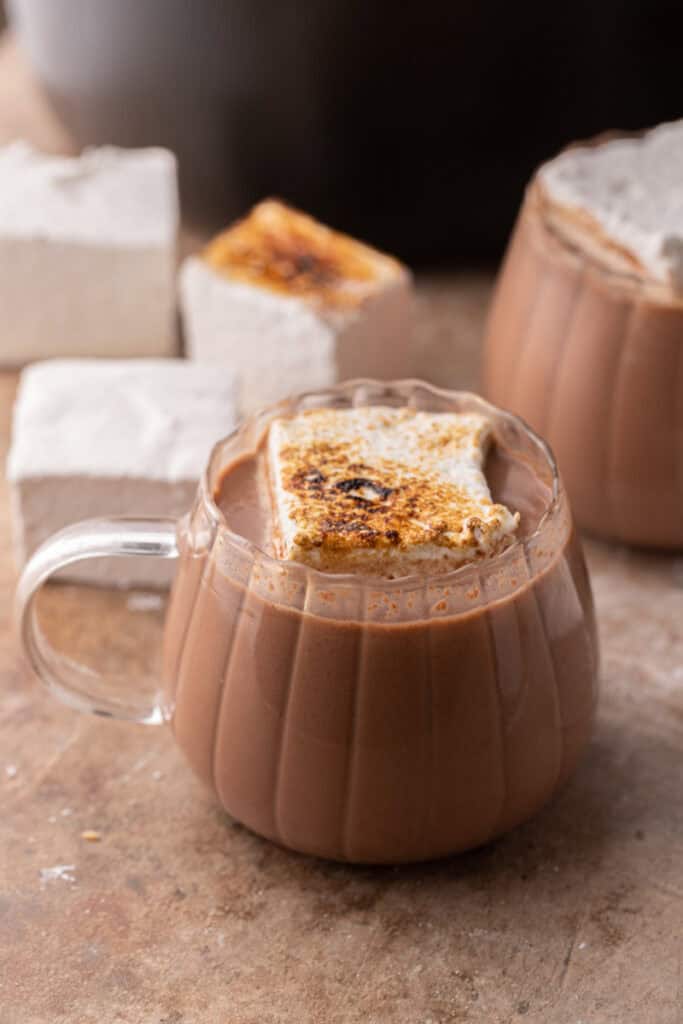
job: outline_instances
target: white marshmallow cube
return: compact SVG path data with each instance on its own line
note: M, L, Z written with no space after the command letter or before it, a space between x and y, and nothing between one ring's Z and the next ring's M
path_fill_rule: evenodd
M293 393L330 386L339 380L363 376L387 379L414 375L412 344L412 275L396 260L331 229L273 199L258 204L245 219L217 236L202 253L185 260L180 273L180 297L187 354L196 361L228 363L238 375L241 412L249 412Z
M36 151L21 141L0 149L0 366L19 366L36 359L57 356L155 356L175 354L177 347L175 312L176 247L179 219L176 162L172 152L158 148L127 150L111 147L88 150L78 157L50 156Z
M181 360L52 360L35 364L23 371L14 412L12 444L6 469L11 488L16 562L21 566L42 541L64 526L86 518L102 516L180 516L190 509L212 446L235 427L234 379L228 368L207 367ZM174 562L149 558L112 558L82 562L67 569L60 578L120 586L166 586L173 579Z

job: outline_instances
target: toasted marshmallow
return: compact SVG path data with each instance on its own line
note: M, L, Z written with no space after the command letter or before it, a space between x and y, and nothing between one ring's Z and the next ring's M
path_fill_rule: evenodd
M51 156L37 151L19 141L0 150L0 366L18 365L49 356L159 356L176 352L175 301L176 239L179 221L176 164L173 154L163 149L126 150L113 147L88 150L78 157Z
M563 217L563 225L582 245L584 236L591 247L596 246L621 269L639 272L655 281L683 291L683 119L662 125L638 137L612 139L596 145L570 148L539 169L538 180L546 200L556 207L555 213Z
M12 495L13 529L17 561L20 566L42 541L59 529L81 519L100 516L180 516L190 508L200 476L213 444L235 425L234 380L228 368L218 370L172 359L134 360L53 360L34 364L22 373L13 421L12 444L6 468ZM121 586L164 586L170 582L175 566L166 560L147 558L112 558L81 562L63 571L64 578Z
M412 279L408 271L396 260L327 227L277 201L269 199L255 206L248 216L216 237L201 254L185 261L179 279L187 355L196 360L228 362L239 376L242 411L248 412L297 391L327 387L339 380L357 376L400 377L412 375L411 332Z
M491 422L478 414L433 413L379 406L344 410L320 409L307 411L289 419L277 419L271 424L267 444L267 465L273 515L273 542L278 558L302 562L329 572L364 572L370 575L397 577L417 572L439 572L498 553L512 542L520 516L492 500L483 469L492 434Z

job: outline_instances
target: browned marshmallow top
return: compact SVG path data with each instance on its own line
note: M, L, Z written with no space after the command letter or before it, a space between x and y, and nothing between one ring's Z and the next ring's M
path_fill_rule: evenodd
M268 445L268 471L275 526L274 539L279 557L299 561L332 571L363 570L373 574L404 575L429 568L435 571L496 553L510 544L520 518L492 500L482 468L492 434L489 420L476 414L430 413L404 408L374 407L343 410L313 410L271 424Z
M224 231L211 241L204 251L203 258L212 268L234 280L334 307L345 307L357 305L377 288L377 284L393 277L402 277L407 273L399 262L347 236L327 228L310 217L271 198L256 205L246 217Z

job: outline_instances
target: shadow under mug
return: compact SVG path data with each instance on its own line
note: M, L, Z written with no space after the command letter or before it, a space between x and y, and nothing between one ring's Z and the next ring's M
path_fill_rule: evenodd
M167 722L192 767L233 817L261 835L301 852L353 862L394 863L433 858L480 845L532 816L569 776L591 732L597 693L597 644L590 585L565 494L549 449L521 420L470 394L440 390L417 381L356 381L286 400L252 417L213 449L191 512L182 520L99 519L72 525L48 540L27 563L17 590L18 613L25 652L38 675L59 698L80 709L150 724ZM391 580L324 573L300 564L280 561L232 530L213 498L223 472L237 460L257 451L272 420L310 407L405 406L428 410L483 413L492 420L496 444L531 467L548 485L549 502L535 530L496 557L444 573ZM155 702L118 692L121 683L63 658L50 646L37 621L34 599L41 585L60 569L82 559L104 556L179 558L164 629L162 684Z

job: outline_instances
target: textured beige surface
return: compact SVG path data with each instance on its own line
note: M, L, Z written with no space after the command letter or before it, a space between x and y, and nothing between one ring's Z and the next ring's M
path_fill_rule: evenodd
M400 869L354 869L316 862L279 850L226 820L189 773L165 730L122 725L77 715L50 699L25 669L10 631L10 600L16 577L10 561L6 487L0 486L0 1024L442 1024L681 1024L683 1006L683 560L588 543L603 646L603 694L595 740L578 773L562 795L535 821L486 849L436 864ZM440 382L468 386L474 384L483 313L490 286L485 278L445 275L420 281L420 344ZM74 587L48 592L43 611L60 645L93 655L116 640L107 665L153 672L160 612L126 612L124 598L102 595L85 609ZM21 67L13 54L0 54L0 136L9 131L3 109ZM15 378L0 375L0 433L5 447ZM41 881L41 869L73 864L66 878ZM99 843L80 838L85 829L102 833Z

